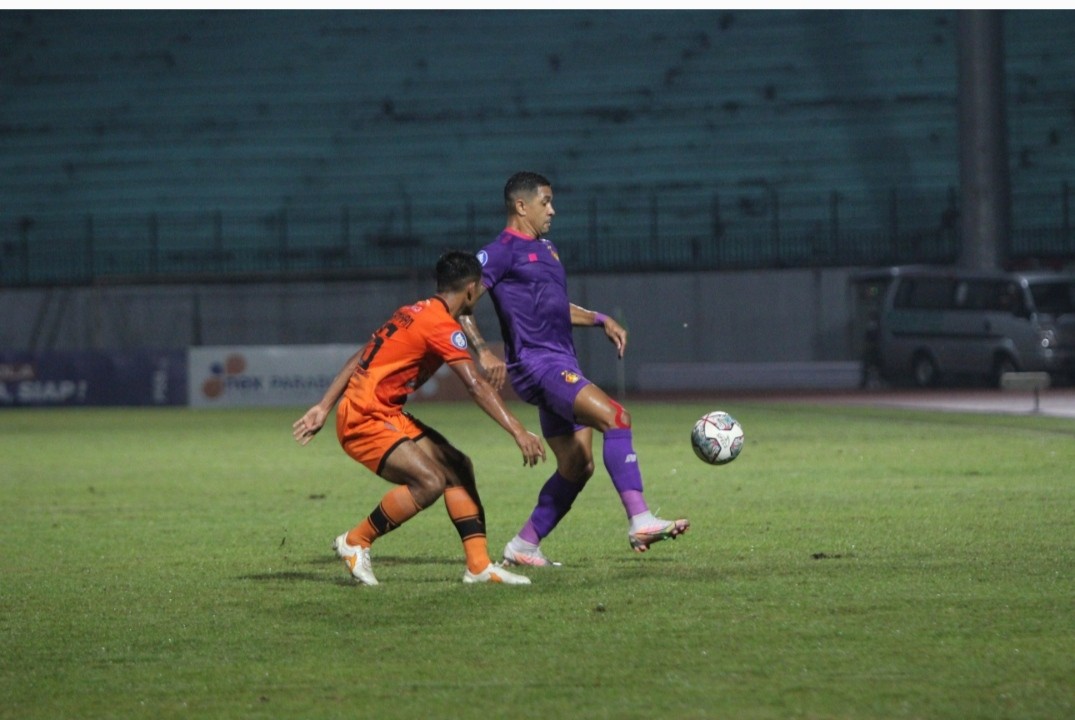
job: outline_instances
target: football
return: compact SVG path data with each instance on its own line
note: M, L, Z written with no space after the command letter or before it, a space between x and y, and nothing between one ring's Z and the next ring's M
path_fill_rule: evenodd
M720 410L707 413L696 422L691 433L691 445L696 455L704 462L715 465L727 464L738 457L743 447L744 435L743 429L739 422L729 414Z

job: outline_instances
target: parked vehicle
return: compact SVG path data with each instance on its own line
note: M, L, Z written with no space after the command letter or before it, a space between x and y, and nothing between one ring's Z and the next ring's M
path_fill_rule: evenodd
M860 274L853 279L857 291L864 379L872 372L888 380L909 379L919 386L932 386L943 378L974 377L998 384L1002 373L1013 371L1045 371L1057 378L1075 376L1075 276L1041 272L1009 273L903 266ZM865 302L873 299L872 308Z

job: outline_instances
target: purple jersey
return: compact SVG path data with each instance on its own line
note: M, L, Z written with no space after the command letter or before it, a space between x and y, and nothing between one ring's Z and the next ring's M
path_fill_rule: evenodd
M566 276L555 246L545 238L534 239L506 228L493 242L483 248L477 255L483 267L483 284L488 288L499 319L508 368L513 373L532 374L542 360L552 355L575 357Z

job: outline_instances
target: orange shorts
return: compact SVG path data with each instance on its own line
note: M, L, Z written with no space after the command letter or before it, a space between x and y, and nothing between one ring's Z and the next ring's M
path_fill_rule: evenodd
M403 412L393 415L370 416L351 411L349 403L343 402L337 409L337 435L340 443L346 453L354 459L379 475L389 454L402 443L408 440L416 441L430 433L429 429L408 413Z

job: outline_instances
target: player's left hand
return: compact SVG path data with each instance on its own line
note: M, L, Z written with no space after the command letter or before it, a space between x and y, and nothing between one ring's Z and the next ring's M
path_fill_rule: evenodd
M543 463L546 458L545 448L540 438L535 434L529 431L525 431L515 437L517 443L523 454L523 462L524 466L534 467L540 459Z
M627 331L617 321L610 317L606 317L604 328L605 333L609 340L615 345L618 352L618 357L623 358L626 349L627 341Z
M316 433L320 431L324 424L327 414L320 406L313 406L303 416L293 423L293 438L301 445L307 445Z
M503 388L506 376L506 365L504 361L487 348L483 348L478 355L478 363L487 380L494 389L499 391Z

